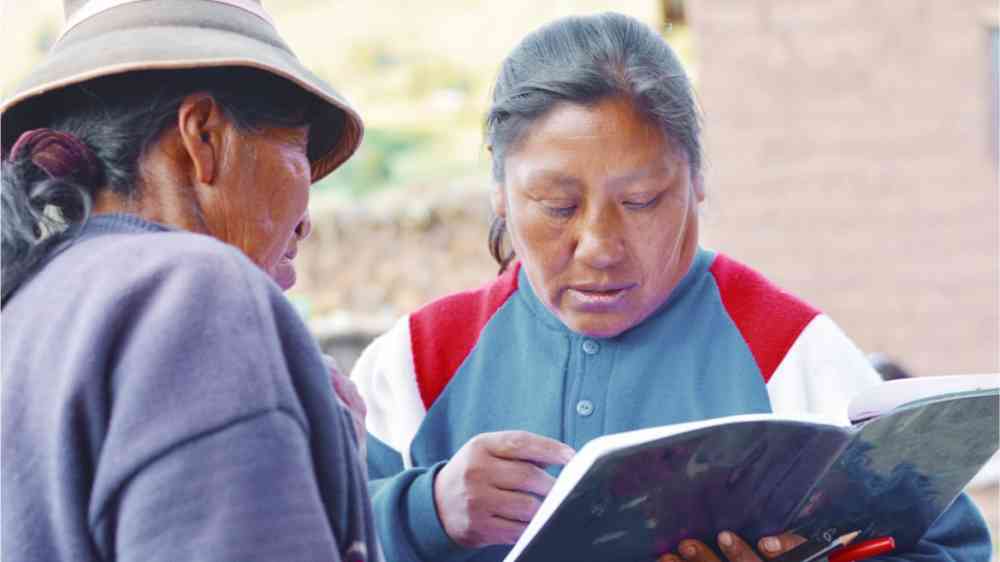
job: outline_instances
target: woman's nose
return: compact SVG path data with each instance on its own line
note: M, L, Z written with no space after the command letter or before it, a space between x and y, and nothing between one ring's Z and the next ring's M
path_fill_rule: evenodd
M625 259L626 251L620 221L605 213L581 224L575 256L592 267L599 269L606 269L619 264Z
M298 240L303 240L308 237L311 232L312 228L311 220L308 211L306 211L295 228L295 234Z

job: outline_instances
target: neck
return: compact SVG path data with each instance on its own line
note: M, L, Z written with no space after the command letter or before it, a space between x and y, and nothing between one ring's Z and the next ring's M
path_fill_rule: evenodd
M122 196L107 189L100 190L94 199L93 214L126 213L136 215L148 221L198 233L207 233L208 230L196 204L184 195L185 189L158 189L148 186L128 196Z
M149 221L196 233L209 234L208 228L193 187L188 187L188 177L180 166L163 150L162 141L148 151L140 160L137 184L127 195L121 195L106 187L99 190L94 200L94 214L127 213L135 215Z

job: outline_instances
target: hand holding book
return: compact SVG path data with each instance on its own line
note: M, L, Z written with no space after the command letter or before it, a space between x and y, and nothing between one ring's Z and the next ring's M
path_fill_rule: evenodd
M686 540L681 542L678 549L678 554L670 553L660 556L656 562L767 562L795 549L807 541L803 537L789 533L761 538L758 542L756 550L739 536L731 531L722 531L717 538L718 549L723 555L725 560L721 559L712 548L700 541L694 540Z
M884 537L856 544L852 542L862 533L855 531L841 536L829 543L808 540L796 534L784 533L776 536L763 538L758 541L756 551L736 534L729 531L724 531L718 534L718 549L729 562L812 562L826 556L832 562L849 562L858 561L889 552L895 547L892 537ZM685 540L678 546L683 560L677 554L669 553L657 557L657 562L722 562L716 551L698 540Z

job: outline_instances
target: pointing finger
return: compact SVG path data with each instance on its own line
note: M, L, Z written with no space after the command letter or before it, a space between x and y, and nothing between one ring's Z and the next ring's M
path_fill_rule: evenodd
M543 436L524 431L503 431L485 435L485 444L488 451L494 456L510 460L522 460L544 465L554 464L559 465L566 464L575 453L573 449L559 441Z

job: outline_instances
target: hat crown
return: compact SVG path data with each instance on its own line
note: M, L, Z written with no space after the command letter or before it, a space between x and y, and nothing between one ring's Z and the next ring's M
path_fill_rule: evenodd
M304 67L278 33L274 22L264 9L262 0L63 0L65 20L62 32L45 58L0 105L3 125L0 129L0 154L6 153L24 131L44 126L54 113L66 109L65 100L59 96L69 87L108 76L148 70L176 71L204 68L240 67L257 69L289 81L321 101L312 117L309 155L316 181L336 168L359 147L363 134L363 124L355 109L328 84Z
M76 22L89 16L120 5L143 1L141 0L63 0L64 10L64 20L68 25L72 22ZM211 2L216 2L232 6L241 7L258 15L270 22L263 9L261 0L205 0Z
M64 14L66 19L70 18L80 9L85 5L93 2L103 4L112 4L117 2L105 0L63 0L64 8ZM243 0L254 4L261 5L261 0Z

